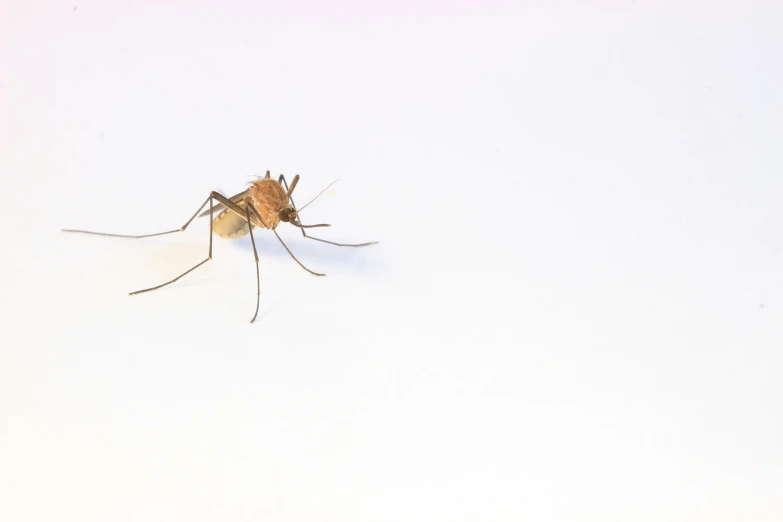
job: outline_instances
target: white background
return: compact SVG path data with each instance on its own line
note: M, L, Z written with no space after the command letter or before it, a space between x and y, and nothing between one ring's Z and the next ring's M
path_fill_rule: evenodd
M3 1L0 16L1 220L0 519L8 521L394 521L411 520L694 521L783 519L783 209L783 12L776 1L410 2L391 5L346 3ZM180 227L213 188L233 195L265 170L302 175L296 194L303 203L336 178L342 180L302 214L305 221L334 223L321 236L340 241L380 240L377 246L352 251L308 241L286 224L279 231L306 266L329 274L319 279L301 270L268 232L258 231L262 293L260 320L248 325L255 303L255 276L249 237L234 242L216 238L214 260L163 291L128 297L127 292L164 282L206 257L208 223L202 218L183 234L140 241L59 233L64 226L122 233L149 233Z

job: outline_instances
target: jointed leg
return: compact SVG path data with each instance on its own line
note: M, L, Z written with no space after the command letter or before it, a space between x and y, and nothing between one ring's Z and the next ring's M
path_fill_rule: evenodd
M257 302L255 312L253 317L250 322L253 323L257 316L259 308L260 298L260 285L259 264L259 260L254 239L252 222L250 216L250 210L246 206L246 213L247 221L249 226L249 230L254 253L256 267L257 283Z
M246 219L247 219L247 209L251 210L253 214L250 218L251 225L259 226L263 228L269 228L266 224L261 216L249 201L245 210L238 205L224 196L214 191L210 195L215 199L237 215ZM324 274L314 272L306 268L293 254L288 248L274 229L271 229L277 238L281 243L292 258L304 269L314 275L320 276L324 276Z
M212 259L213 219L213 198L212 193L205 202L188 222L183 226L181 230L185 229L200 211L203 206L208 202L210 206L210 219L209 242L209 248L208 257L204 260L180 275L172 280L157 286L132 292L128 295L133 295L150 291L163 287L175 282L208 261ZM160 234L152 234L156 236ZM148 237L146 236L138 236L141 237Z
M318 238L308 235L302 230L303 233L305 233L305 237L310 239L337 246L344 247L359 247L371 245L379 243L375 241L358 244L346 244L329 241Z
M282 183L284 186L286 190L286 192L289 192L289 187L283 174L281 174L278 180L278 183ZM296 211L296 207L295 203L292 198L292 196L289 196L293 210ZM307 237L306 233L305 233L304 229L300 229L305 237Z
M326 276L322 273L317 273L309 269L302 264L290 250L275 230L271 229L272 231L289 254L303 269L312 274L318 276ZM248 203L247 208L263 223L261 216L251 203Z
M70 229L62 229L63 232L80 233L113 237L136 238L143 238L164 235L184 231L209 201L210 205L212 209L211 202L212 196L210 195L193 215L183 226L178 229L157 233L141 235L128 235L96 232L84 230Z

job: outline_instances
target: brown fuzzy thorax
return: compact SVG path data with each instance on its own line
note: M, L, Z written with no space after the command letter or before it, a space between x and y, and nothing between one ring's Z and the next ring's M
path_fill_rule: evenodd
M270 179L260 179L251 185L248 194L254 207L258 212L267 228L272 229L276 227L280 221L278 213L282 209L287 206L286 192L282 186L276 180Z

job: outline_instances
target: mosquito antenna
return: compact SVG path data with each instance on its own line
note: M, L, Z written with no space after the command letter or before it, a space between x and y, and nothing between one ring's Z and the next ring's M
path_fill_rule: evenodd
M298 213L314 201L334 184L340 180L338 179L331 183L305 205L297 209L297 213Z

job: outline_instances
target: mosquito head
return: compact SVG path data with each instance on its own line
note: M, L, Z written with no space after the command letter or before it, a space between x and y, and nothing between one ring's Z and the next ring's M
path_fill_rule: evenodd
M291 222L296 223L297 219L297 212L293 208L289 207L284 207L278 212L278 216L281 221L286 222Z

